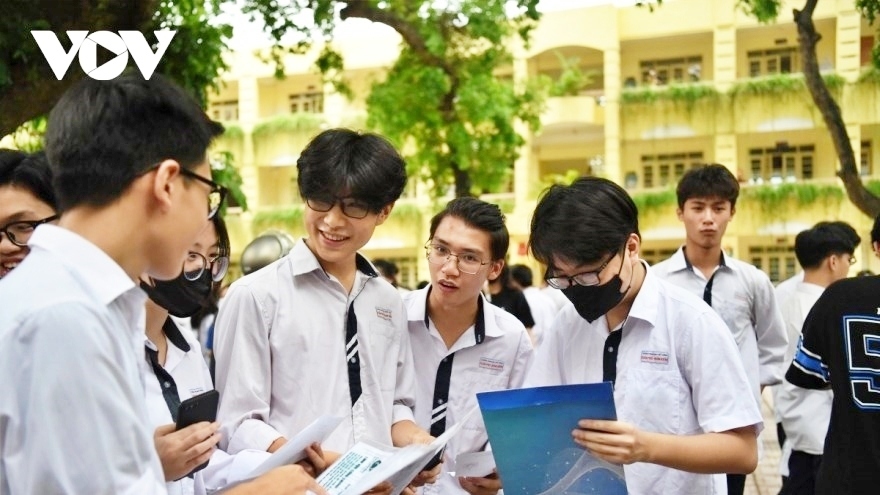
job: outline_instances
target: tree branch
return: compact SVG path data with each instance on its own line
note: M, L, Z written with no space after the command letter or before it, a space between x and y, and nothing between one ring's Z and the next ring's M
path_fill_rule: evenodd
M837 174L843 182L848 196L853 204L862 212L873 218L880 214L880 198L872 194L862 183L850 139L839 107L822 79L817 60L816 45L821 38L816 30L812 16L818 0L807 0L804 8L800 10L794 9L794 19L798 29L800 50L803 62L803 71L806 85L814 102L820 111L831 136L841 167Z

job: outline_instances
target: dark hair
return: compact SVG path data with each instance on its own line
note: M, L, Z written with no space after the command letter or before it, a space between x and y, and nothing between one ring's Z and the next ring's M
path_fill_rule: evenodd
M399 272L398 268L395 263L389 260L383 259L377 259L373 260L373 264L382 276L392 278L396 276Z
M637 207L623 188L609 180L596 177L581 177L568 186L556 184L544 191L532 216L530 230L529 247L536 260L550 266L554 257L579 265L596 262L605 257L621 250L630 234L639 234Z
M320 196L339 197L343 194L366 203L373 213L378 213L381 209L397 200L403 192L407 178L405 164L401 156L389 141L383 137L373 133L360 133L347 129L331 129L322 132L310 141L297 160L299 193L305 199Z
M871 233L871 241L872 243L876 242L880 242L880 214L875 218Z
M683 208L686 201L692 198L699 198L718 197L731 203L731 209L735 207L739 192L739 184L735 176L723 165L714 163L704 165L687 171L679 181L676 190L678 207Z
M511 278L524 288L533 286L533 274L531 268L523 264L517 264L510 267L510 274Z
M13 186L25 189L34 196L57 212L58 208L57 198L52 185L52 173L44 152L29 154L15 150L5 149L0 149L0 186Z
M430 235L429 239L433 239L437 228L442 220L448 216L459 218L469 226L483 231L489 234L492 261L505 258L509 245L509 233L505 223L505 216L497 205L471 197L461 197L449 201L444 209L438 213L432 218L430 226Z
M207 149L213 138L222 133L222 126L210 120L194 100L176 85L156 73L147 81L140 74L128 72L115 79L101 82L87 77L67 90L49 115L46 137L46 152L54 173L54 183L62 211L79 205L104 206L118 198L137 177L154 165L166 159L176 160L183 168L192 169L205 160Z
M205 304L196 314L191 317L191 322L193 327L197 328L206 316L212 314L217 313L218 309L219 294L222 286L222 281L214 282L209 298ZM219 213L210 218L216 232L218 241L218 256L229 257L231 249L230 246L230 240L226 223Z
M825 258L832 255L847 254L852 255L860 240L854 229L844 222L822 222L811 228L800 232L795 238L795 253L799 263L803 269L810 269L818 267Z

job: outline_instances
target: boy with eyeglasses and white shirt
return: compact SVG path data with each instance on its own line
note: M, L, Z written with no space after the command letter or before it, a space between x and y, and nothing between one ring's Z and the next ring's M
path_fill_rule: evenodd
M486 280L500 276L510 239L499 207L474 198L456 198L432 218L426 251L431 277L430 286L403 295L408 314L410 339L414 354L420 357L415 363L417 387L415 413L417 423L436 437L458 422L477 405L476 394L480 392L518 388L522 385L532 356L532 348L526 329L515 316L488 302L480 291ZM442 495L465 493L484 495L497 492L502 486L496 474L478 478L453 478L450 474L455 471L455 459L459 454L484 450L489 439L479 414L469 417L465 427L447 444L442 473L437 483L422 488L422 493Z
M530 247L535 258L548 266L547 283L561 289L573 305L563 309L537 351L525 386L542 386L612 381L618 421L582 420L573 427L573 441L605 461L623 465L629 494L717 495L726 491L725 472L751 473L757 465L756 437L763 424L733 340L720 317L702 301L687 292L659 279L639 256L640 240L636 205L621 187L605 179L584 177L569 186L553 185L539 201L531 222Z
M222 424L223 446L231 454L250 448L274 452L295 434L323 415L341 416L345 419L323 444L330 458L364 439L401 447L412 443L429 443L433 438L413 422L414 376L404 307L396 289L382 278L358 251L370 240L375 228L387 219L406 182L405 164L395 149L381 136L333 128L318 135L306 146L297 162L299 192L306 202L304 221L309 237L298 242L286 256L232 283L215 322L216 385L221 396L218 417ZM415 484L435 480L438 469L418 475Z

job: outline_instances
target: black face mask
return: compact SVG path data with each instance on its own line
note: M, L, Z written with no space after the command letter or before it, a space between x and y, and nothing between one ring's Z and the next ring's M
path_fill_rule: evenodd
M620 275L625 258L623 258L618 274L603 285L583 286L575 284L566 289L562 290L563 294L572 302L579 315L591 323L605 314L621 302L629 288L621 293L622 282ZM631 276L630 287L632 280L632 274Z
M213 283L210 269L205 269L198 279L192 281L185 279L183 272L175 279L168 281L153 280L153 286L141 280L140 285L154 303L168 310L169 314L178 317L190 317L197 313L207 302L211 293Z

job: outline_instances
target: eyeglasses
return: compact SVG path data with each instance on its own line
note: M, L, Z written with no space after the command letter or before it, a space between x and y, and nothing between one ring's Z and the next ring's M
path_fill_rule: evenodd
M447 263L451 257L455 257L457 269L463 273L473 275L479 272L482 266L490 263L488 261L484 261L475 255L470 253L457 254L453 253L446 246L439 244L429 243L425 246L426 252L426 257L429 262L436 265L443 265Z
M208 185L211 189L208 195L208 219L214 218L228 193L227 188L195 173L185 168L181 167L180 172L182 176L194 179ZM159 168L162 163L157 163L139 174L140 176L145 175Z
M344 215L351 218L358 219L364 218L374 210L367 203L351 198L316 198L312 198L306 198L307 205L313 210L319 212L328 212L337 204L339 204Z
M192 178L210 186L211 189L208 195L208 206L209 208L208 219L213 218L219 210L228 192L227 188L195 173L185 168L180 167L180 171L181 175Z
M59 216L57 214L40 220L30 221L17 221L9 223L0 229L0 235L5 234L11 243L20 247L26 247L27 243L37 226L46 223L58 220Z
M549 271L545 276L545 280L548 285L557 289L567 289L573 285L588 286L594 286L599 284L600 280L600 274L618 253L613 253L597 270L584 272L571 276L561 276L549 277Z
M229 265L229 258L225 256L219 256L209 261L204 255L194 252L189 252L183 266L183 274L186 279L190 281L198 280L202 276L206 269L210 270L212 280L219 283L227 273Z

